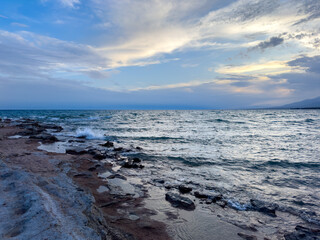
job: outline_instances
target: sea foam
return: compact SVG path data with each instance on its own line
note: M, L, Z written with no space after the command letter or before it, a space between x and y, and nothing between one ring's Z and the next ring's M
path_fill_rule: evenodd
M102 132L95 130L90 129L92 128L81 128L76 130L76 137L81 138L85 138L90 140L97 139L101 139L101 140L105 139L105 137Z

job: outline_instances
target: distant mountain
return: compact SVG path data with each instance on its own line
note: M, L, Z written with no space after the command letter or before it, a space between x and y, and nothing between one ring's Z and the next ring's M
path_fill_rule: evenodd
M309 99L297 102L296 102L289 104L278 107L281 108L320 108L320 97L316 97L318 98Z

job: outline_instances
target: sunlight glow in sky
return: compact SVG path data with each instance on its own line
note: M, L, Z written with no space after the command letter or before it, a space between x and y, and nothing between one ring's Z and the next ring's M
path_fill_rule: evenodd
M0 108L146 108L150 109L167 108L181 109L196 108L243 108L259 106L274 106L320 96L320 0L314 0L169 0L0 0Z

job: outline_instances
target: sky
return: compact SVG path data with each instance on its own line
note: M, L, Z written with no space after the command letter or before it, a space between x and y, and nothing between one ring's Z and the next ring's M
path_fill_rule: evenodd
M132 0L0 0L0 109L225 109L271 107L320 96L320 0Z

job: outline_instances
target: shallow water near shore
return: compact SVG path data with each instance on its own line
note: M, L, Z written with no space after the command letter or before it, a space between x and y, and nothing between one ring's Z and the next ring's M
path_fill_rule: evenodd
M54 134L62 141L48 147L47 151L62 152L71 144L85 146L97 146L105 140L113 141L116 147L125 147L133 149L138 146L144 149L122 153L129 156L141 158L147 167L140 171L124 170L124 173L137 177L162 189L164 185L153 181L159 179L165 180L165 184L175 186L181 184L188 184L194 189L205 189L209 191L222 193L227 202L229 207L237 212L236 221L245 223L251 213L250 204L250 199L258 199L269 203L276 204L281 212L288 215L283 218L291 220L286 223L282 223L284 228L302 223L310 223L320 226L320 110L239 110L235 111L0 111L0 118L30 118L38 121L60 125L65 129L61 132ZM266 232L279 226L281 220L268 221L264 222ZM226 213L225 220L231 222L234 218L234 212L229 217ZM160 214L165 214L165 210L159 209ZM75 141L80 137L84 142Z

